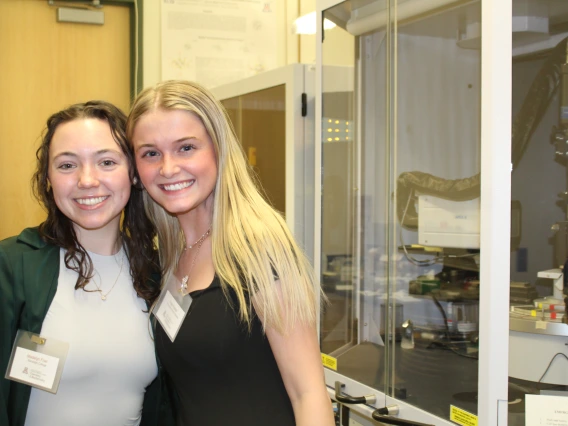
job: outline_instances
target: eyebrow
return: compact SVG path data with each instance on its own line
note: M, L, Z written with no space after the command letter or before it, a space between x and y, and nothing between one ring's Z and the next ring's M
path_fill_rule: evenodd
M171 143L176 144L190 140L197 140L199 139L195 136L185 136L174 141ZM135 148L137 153L141 148L152 148L156 146L156 144L154 143L145 143Z
M174 143L178 143L183 142L188 140L199 139L195 136L185 136L187 137L183 137L172 142Z
M78 157L78 156L75 152L65 151L58 154L53 157L53 161L60 157L68 156L76 158ZM95 155L100 155L110 153L116 153L121 154L121 151L116 150L112 149L103 149L95 152Z

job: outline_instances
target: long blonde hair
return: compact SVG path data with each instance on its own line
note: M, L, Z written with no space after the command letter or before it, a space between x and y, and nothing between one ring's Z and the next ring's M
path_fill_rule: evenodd
M286 334L296 324L315 325L318 300L320 293L314 281L313 270L305 255L295 241L280 213L270 206L261 194L224 107L204 88L193 82L172 80L163 82L140 93L134 102L127 123L127 135L130 141L137 122L145 114L156 109L189 111L200 118L214 145L217 157L218 169L213 208L212 231L212 254L215 271L221 282L226 298L228 287L234 291L238 299L240 319L250 327L253 313L252 298L262 317L264 329L269 327ZM145 193L145 211L157 228L160 258L165 280L175 271L183 246L183 232L177 219L169 214Z

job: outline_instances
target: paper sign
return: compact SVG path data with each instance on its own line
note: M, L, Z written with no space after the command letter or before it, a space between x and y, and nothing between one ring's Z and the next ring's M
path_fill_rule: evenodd
M568 397L558 396L538 395L526 394L526 425L529 426L535 425L542 426L568 426Z

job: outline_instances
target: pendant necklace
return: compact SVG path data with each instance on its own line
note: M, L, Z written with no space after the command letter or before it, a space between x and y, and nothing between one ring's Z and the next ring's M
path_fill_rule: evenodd
M97 288L97 292L99 292L102 301L106 301L107 297L114 288L121 274L123 268L124 260L124 255L121 256L121 261L119 271L117 276L110 290L105 293L104 293L99 285L93 277L93 282ZM95 273L98 275L100 280L102 285L102 279L100 275L96 270L95 268Z
M186 291L188 287L188 283L190 276L201 248L203 243L210 233L211 227L193 244L185 247L184 250L185 252L188 248L191 249L197 245L197 249L195 254L193 258L189 269L187 274L182 278L180 287L179 291L182 296L186 296Z
M185 252L187 249L191 249L196 245L201 244L207 237L210 233L211 229L211 225L207 230L196 242L191 245L185 245L184 250Z

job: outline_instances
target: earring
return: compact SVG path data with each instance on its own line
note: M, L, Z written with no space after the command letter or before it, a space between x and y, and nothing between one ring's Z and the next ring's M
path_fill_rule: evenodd
M137 185L138 184L138 180L137 177L134 177L132 183L133 185Z
M46 191L49 192L51 191L51 184L49 180L47 180L46 187Z

